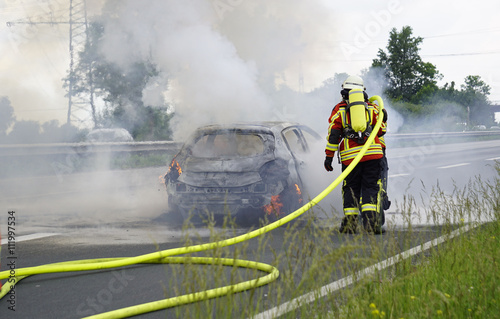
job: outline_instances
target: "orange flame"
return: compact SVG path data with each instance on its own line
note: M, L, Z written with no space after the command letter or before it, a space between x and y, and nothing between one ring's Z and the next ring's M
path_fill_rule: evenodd
M176 160L173 160L170 166L169 171L169 172L173 170L171 169L175 169L178 173L179 175L182 174L182 170L179 164Z
M163 185L164 183L165 185L165 176L164 175L160 175L159 178L159 183Z
M302 203L302 196L301 196L302 194L300 189L298 185L296 184L295 183L296 190L297 196L298 194L298 199L299 203Z
M281 210L283 206L283 204L279 195L276 195L271 197L271 203L267 205L264 206L264 211L269 215L273 213L274 213L277 215L281 215Z

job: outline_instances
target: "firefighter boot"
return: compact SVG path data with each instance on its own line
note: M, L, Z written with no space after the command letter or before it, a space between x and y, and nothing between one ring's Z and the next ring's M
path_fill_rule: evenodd
M375 211L367 211L362 214L363 227L366 232L376 234L382 234L383 232L382 228L380 224L380 218L379 214Z
M339 230L340 233L353 234L357 233L356 232L358 216L356 215L345 215L343 219L340 227Z

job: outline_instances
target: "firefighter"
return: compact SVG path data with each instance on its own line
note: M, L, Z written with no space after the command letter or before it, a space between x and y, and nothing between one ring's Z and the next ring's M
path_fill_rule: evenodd
M388 171L388 163L386 155L386 148L385 135L379 136L380 144L381 142L383 152L383 156L380 162L381 166L381 186L383 191L382 193L380 207L381 205L380 211L381 225L384 225L385 221L385 216L384 211L390 209L391 202L388 197L387 191ZM387 111L384 107L382 110L383 114L383 124L387 129L387 122L388 118ZM369 103L368 96L365 91L365 102ZM372 104L376 108L379 112L378 104Z
M382 192L380 179L381 169L381 161L383 154L382 145L379 138L385 134L386 128L384 122L378 132L371 132L378 119L378 110L373 104L365 102L364 93L365 89L363 81L359 76L350 76L343 82L341 91L342 101L335 106L329 119L329 126L327 138L326 155L324 166L327 171L333 171L332 163L335 152L339 152L343 172L360 151L366 141L371 134L376 134L374 141L358 164L344 180L342 189L344 218L339 229L340 233L356 233L357 225L360 212L363 228L368 232L378 234L382 233L379 202ZM359 123L365 124L361 130Z
M387 191L388 169L388 163L386 155L386 145L384 136L380 136L379 139L381 143L383 152L383 156L381 160L381 181L383 190L381 207L382 209L381 213L383 213L383 210L387 210L390 208L391 202L388 197ZM388 116L385 108L382 110L383 114L383 123L387 129L387 122ZM382 219L382 225L384 224L385 216ZM377 109L378 111L378 106L375 104L373 104Z

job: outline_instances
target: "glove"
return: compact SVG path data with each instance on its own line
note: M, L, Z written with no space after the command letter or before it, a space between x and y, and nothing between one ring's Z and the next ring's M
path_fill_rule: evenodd
M333 157L326 157L324 162L324 166L327 171L333 171L332 163Z

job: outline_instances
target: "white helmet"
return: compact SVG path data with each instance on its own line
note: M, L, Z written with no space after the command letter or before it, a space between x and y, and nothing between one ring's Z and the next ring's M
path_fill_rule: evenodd
M357 88L358 89L364 90L366 89L364 86L363 80L361 77L353 75L351 75L343 82L342 87L344 89L353 89Z

